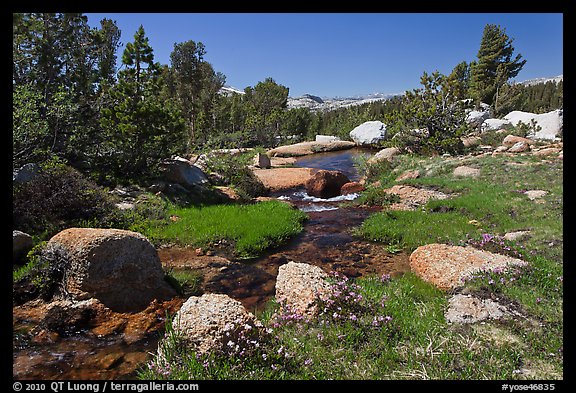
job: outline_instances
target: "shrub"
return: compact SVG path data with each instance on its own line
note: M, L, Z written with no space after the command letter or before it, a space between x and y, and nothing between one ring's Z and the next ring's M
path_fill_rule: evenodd
M267 191L263 184L248 167L252 157L251 153L239 155L223 154L208 154L205 164L207 173L214 173L218 174L222 182L226 185L231 185L236 187L241 198L248 199L259 196L266 195Z
M61 160L53 159L41 165L41 169L37 176L25 183L17 185L13 188L13 229L18 229L33 235L50 236L67 227L77 224L83 220L96 220L102 223L109 222L115 209L112 201L104 190L87 179L76 170L66 165Z
M404 104L401 109L386 115L385 120L390 133L398 146L403 147L413 152L423 154L446 153L462 153L463 147L460 137L468 133L469 127L465 120L465 111L467 104L459 99L456 93L457 86L451 79L437 72L429 75L425 72L421 78L422 88L406 92Z
M357 202L364 205L377 206L387 206L400 201L400 197L396 194L386 192L384 188L380 187L369 186L361 195L358 199Z
M18 305L22 304L28 301L40 297L45 300L50 300L62 281L67 267L67 260L61 256L59 252L46 249L46 242L39 242L28 254L28 263L17 270L13 271L13 304Z

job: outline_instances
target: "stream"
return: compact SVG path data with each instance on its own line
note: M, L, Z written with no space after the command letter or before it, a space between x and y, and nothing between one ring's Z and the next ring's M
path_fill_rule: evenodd
M204 280L202 288L204 292L224 293L241 302L251 312L258 313L274 295L276 277L280 266L290 261L306 263L318 266L327 272L336 271L350 277L389 274L393 276L409 271L408 255L404 253L389 253L382 245L360 240L352 235L351 229L358 226L379 208L354 207L347 201L354 200L356 194L324 200L307 196L305 189L292 189L272 196L289 201L308 215L303 232L281 247L269 251L265 256L250 261L233 261L221 255L198 256L194 249L173 247L157 250L164 267L179 270L193 269L201 272ZM107 330L114 333L105 335L90 327L73 334L57 335L42 331L31 340L22 339L39 327L33 325L34 317L21 312L13 317L13 378L18 379L133 379L138 366L143 364L155 350L162 331L166 309L175 312L184 299L178 299L167 305L155 305L139 314L117 318L118 334L115 330L116 324ZM315 154L297 159L295 166L342 171L352 182L360 179L353 162L360 155L372 155L371 151L355 148L348 150Z

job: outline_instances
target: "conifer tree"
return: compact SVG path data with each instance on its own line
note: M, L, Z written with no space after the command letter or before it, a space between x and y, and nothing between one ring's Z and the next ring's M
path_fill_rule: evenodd
M511 78L515 77L523 67L527 60L522 60L522 56L518 53L513 59L514 49L512 45L513 39L509 38L504 29L499 26L491 24L486 24L484 30L479 50L477 56L478 60L473 66L471 70L471 84L472 92L477 101L486 103L490 105L494 105L494 109L497 110L499 89Z
M172 102L161 98L161 87L164 82L161 78L160 65L154 62L154 54L141 25L134 36L134 41L127 44L122 57L123 68L119 73L118 83L105 91L109 105L102 109L101 124L104 138L100 146L100 167L116 177L133 180L149 178L157 174L158 163L182 149L184 123L180 113Z

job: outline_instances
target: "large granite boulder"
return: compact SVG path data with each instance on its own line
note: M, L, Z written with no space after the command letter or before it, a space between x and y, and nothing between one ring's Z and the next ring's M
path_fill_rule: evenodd
M509 121L516 127L520 122L530 126L533 120L540 129L536 132L534 132L528 136L535 139L540 139L553 140L562 135L563 127L563 110L559 109L543 114L537 114L519 111L513 111L504 116L504 119Z
M509 120L493 118L489 118L485 120L484 120L480 127L482 132L493 131L499 130L502 129L507 126L511 126L512 124Z
M206 185L209 181L205 173L197 166L188 160L180 157L175 157L177 158L165 160L161 163L160 167L164 180L171 183L176 183L186 188L189 188Z
M356 127L349 133L350 137L356 144L364 146L368 146L376 144L381 141L385 140L387 136L386 129L386 125L380 121L367 121Z
M292 261L280 266L279 269L275 287L276 291L275 296L276 301L280 304L284 312L294 313L308 319L317 315L319 311L317 306L319 301L328 297L330 293L331 287L328 281L328 274L323 271L320 267L304 263L297 263Z
M390 161L397 155L400 154L400 150L396 147L388 147L390 148L385 148L376 153L376 154L368 159L368 164L374 164L385 160Z
M208 293L201 296L192 296L185 302L175 316L173 322L174 331L181 335L187 347L201 355L212 353L232 353L237 346L247 345L246 341L251 336L258 337L258 331L262 326L252 313L248 312L240 302L226 295Z
M492 115L492 111L490 106L484 103L481 103L479 108L475 110L471 110L467 112L466 117L466 121L470 126L474 128L479 129L485 120L489 119Z
M28 163L13 172L13 184L15 185L25 183L32 180L39 174L40 170L38 164L34 163Z
M339 196L343 185L350 182L349 177L338 171L318 170L311 178L307 180L305 184L308 195L326 199Z
M295 157L308 155L322 152L337 151L350 149L356 146L356 143L351 141L331 140L329 141L307 141L289 145L280 146L270 150L267 153L269 157Z
M13 263L17 263L19 261L32 249L33 245L33 240L31 236L23 232L17 230L13 230Z
M143 235L131 231L115 229L83 228L70 228L60 232L50 239L42 253L42 258L49 260L55 267L63 271L63 281L57 297L77 301L95 298L113 311L124 312L138 311L144 309L155 299L162 301L175 296L175 291L165 280L165 276L156 249Z
M462 285L464 280L470 277L473 273L483 270L492 270L496 268L504 268L510 266L521 266L526 265L526 262L516 258L481 250L476 249L472 247L452 246L444 244L428 244L417 248L411 255L409 259L410 267L413 272L424 280L433 284L439 288L444 290L448 290Z

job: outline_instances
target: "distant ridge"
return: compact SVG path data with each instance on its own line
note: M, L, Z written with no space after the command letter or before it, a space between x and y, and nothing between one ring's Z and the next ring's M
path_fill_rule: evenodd
M531 86L533 85L546 83L551 81L557 84L558 83L563 80L563 74L557 76L545 78L546 77L529 79L521 82L516 82L516 84L520 84L526 86Z
M347 97L321 97L310 94L304 94L299 97L288 97L287 107L290 109L295 108L306 108L316 112L329 111L342 108L374 102L387 100L394 97L403 95L404 93L373 93L365 95L359 95ZM550 81L557 83L563 80L563 74L553 77L547 77L535 78L513 83L528 86L545 83ZM220 89L220 94L230 96L233 94L246 94L242 90L229 86L225 86Z

